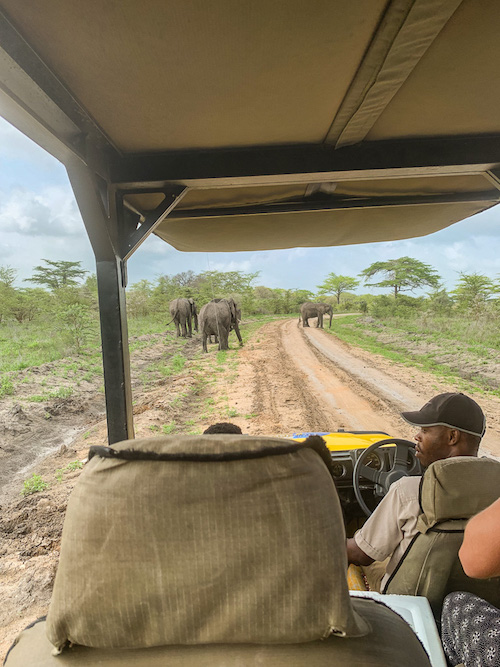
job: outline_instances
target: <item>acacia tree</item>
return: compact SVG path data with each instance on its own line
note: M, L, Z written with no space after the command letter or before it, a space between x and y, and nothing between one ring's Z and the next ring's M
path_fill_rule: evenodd
M89 272L81 268L81 262L59 261L54 261L42 259L48 266L35 266L33 276L24 280L46 286L51 290L78 285L78 278L82 278Z
M484 275L476 273L468 274L461 272L459 280L456 287L452 292L455 296L459 307L464 308L470 308L477 309L483 307L493 296L499 290L493 280Z
M440 278L437 272L430 266L416 259L405 256L397 259L375 262L365 269L359 275L367 281L377 274L381 274L385 277L378 282L367 282L367 286L380 287L389 287L393 289L395 299L401 291L413 291L414 289L426 286L437 288L440 282Z
M349 276L338 275L332 272L328 275L323 283L317 286L320 294L331 294L336 296L337 300L337 304L340 304L340 298L343 293L348 292L356 288L359 284L359 280Z

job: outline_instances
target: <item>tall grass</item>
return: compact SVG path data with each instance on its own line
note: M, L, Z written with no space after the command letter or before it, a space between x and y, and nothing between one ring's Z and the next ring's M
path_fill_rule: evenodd
M67 334L55 319L40 319L29 322L19 323L11 321L0 324L0 372L18 371L75 355L75 348L68 339ZM158 315L129 318L128 324L129 334L131 338L149 334L157 334L165 331L168 320ZM87 344L83 357L96 356L100 355L100 345L99 324L97 314L92 324L96 334L93 340Z
M487 371L500 362L500 341L498 335L498 322L493 318L480 318L476 319L459 316L454 317L432 316L426 313L417 313L411 317L389 317L374 320L356 316L350 316L333 320L331 331L344 341L403 364L416 366L432 372L439 376L458 383L464 389L487 391L500 395L500 380Z
M473 347L481 348L486 346L500 351L500 337L498 332L500 324L499 318L468 318L461 316L448 317L427 315L427 313L422 313L411 319L391 318L384 320L384 324L400 330L423 334L439 339L444 338L461 342Z
M65 336L49 322L42 321L19 323L11 322L0 325L0 372L15 371L57 360L66 356L71 353L71 348Z

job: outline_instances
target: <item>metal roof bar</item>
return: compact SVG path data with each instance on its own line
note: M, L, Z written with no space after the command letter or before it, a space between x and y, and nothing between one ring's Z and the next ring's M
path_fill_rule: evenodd
M451 138L416 139L369 142L337 149L323 146L305 145L173 152L126 156L111 159L109 175L110 181L119 187L147 190L175 183L197 188L231 187L401 178L429 176L429 177L483 173L500 165L500 135L470 135Z

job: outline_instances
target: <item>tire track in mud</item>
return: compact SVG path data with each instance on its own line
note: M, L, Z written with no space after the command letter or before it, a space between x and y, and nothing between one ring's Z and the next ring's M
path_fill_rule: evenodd
M343 369L332 359L336 358L330 353L335 344L335 340L320 329L294 327L292 321L285 324L288 348L294 351L293 358L297 366L305 376L309 387L318 402L329 415L328 430L361 430L384 431L389 433L402 432L398 411L388 402L383 386L379 386L380 392L374 392L371 387L367 390L349 370L349 366L354 366L354 360L349 358L348 352L343 352L346 361ZM317 336L321 339L322 346L315 345ZM405 436L410 436L411 430Z
M260 415L265 415L266 420L274 424L274 432L288 434L294 431L315 430L319 431L327 428L328 420L328 415L322 408L307 389L304 375L297 367L290 354L288 346L284 340L284 323L279 323L276 333L275 350L271 346L266 350L265 359L252 360L254 375L254 400L252 411Z
M394 392L394 380L380 373L377 377L379 392L376 386L366 384L349 372L349 365L358 366L358 375L363 373L363 363L351 357L334 338L326 335L324 331L297 327L295 320L280 320L268 324L261 329L262 337L259 344L246 352L246 362L252 369L250 374L247 369L243 383L252 388L252 412L258 415L249 430L254 434L270 434L288 436L295 432L349 430L380 431L410 439L415 431L402 422L398 412L406 406L405 401L397 401L397 405L389 399ZM340 355L345 359L344 368L335 363L335 355ZM317 337L322 344L317 344Z
M408 367L351 347L321 329L297 327L296 320L279 320L263 325L258 344L246 352L246 364L254 370L245 376L247 394L253 386L253 412L258 412L258 418L251 423L250 433L290 436L293 432L349 430L382 431L394 436L412 440L416 430L401 420L400 411L418 409L434 394L449 391L460 391L459 387L413 367ZM493 397L473 396L482 406L486 415L488 428L482 443L481 454L500 456L499 400Z

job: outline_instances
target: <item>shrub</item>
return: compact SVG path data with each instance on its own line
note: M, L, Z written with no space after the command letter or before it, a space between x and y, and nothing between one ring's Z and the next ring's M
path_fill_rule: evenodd
M0 380L0 398L4 396L10 395L14 394L14 386L12 382L9 378L3 376Z
M33 474L31 478L24 481L23 488L21 495L25 496L42 491L49 488L49 484L43 480L40 475Z

